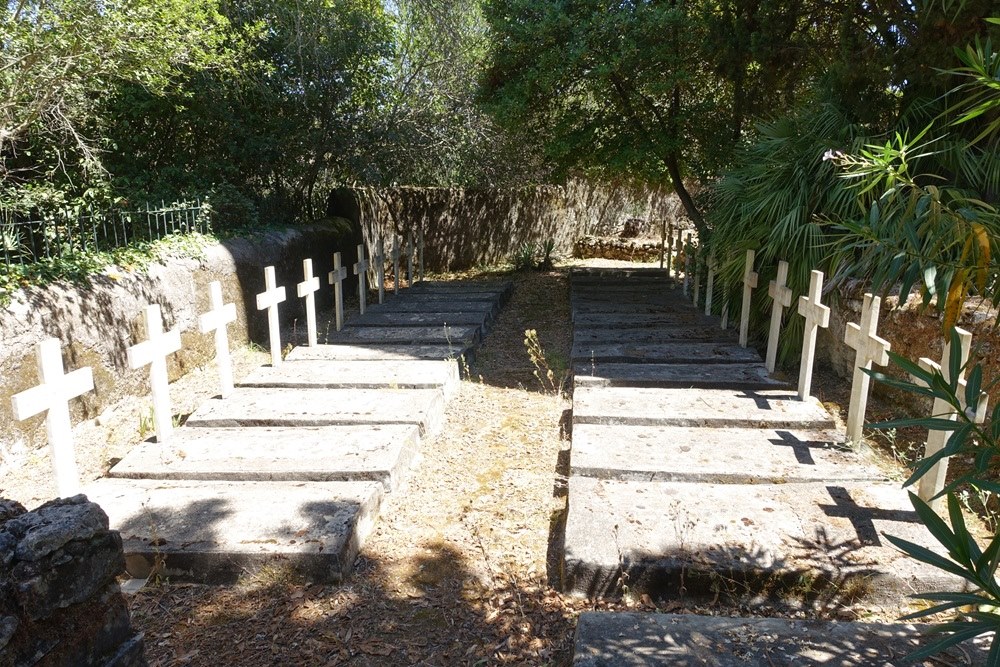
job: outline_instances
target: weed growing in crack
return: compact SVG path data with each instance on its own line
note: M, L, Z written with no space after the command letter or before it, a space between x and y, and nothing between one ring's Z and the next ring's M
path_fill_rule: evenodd
M550 392L557 397L562 395L569 374L568 365L565 360L554 355L547 355L541 344L536 329L527 329L525 333L524 343L529 357L535 368L533 374L546 392Z

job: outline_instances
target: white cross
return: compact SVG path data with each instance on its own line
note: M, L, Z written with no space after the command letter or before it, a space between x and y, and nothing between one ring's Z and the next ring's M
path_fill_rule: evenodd
M739 346L746 348L748 343L748 337L751 303L752 290L757 287L758 281L758 275L753 269L755 254L755 250L747 250L745 268L743 278L743 299L741 313L739 340Z
M680 261L682 249L682 231L677 229L674 246L676 250L677 256L675 259L674 270L674 274L675 280L679 280L681 273L681 261Z
M393 232L393 245L391 253L391 258L393 262L394 288L394 294L398 294L400 285L399 270L400 272L400 258L401 256L399 244L399 237Z
M860 324L848 323L845 335L845 343L856 351L855 365L848 416L847 435L849 442L856 446L861 444L863 436L862 430L870 382L870 376L862 370L870 370L873 362L883 366L889 362L888 354L890 343L876 335L880 305L880 298L869 293L864 296Z
M706 287L705 310L704 310L706 317L711 315L713 297L714 281L716 266L714 252L709 258L707 264L707 278Z
M235 303L224 304L221 283L217 281L212 281L209 286L210 290L211 310L199 316L199 329L201 333L215 332L216 362L220 379L221 391L220 395L224 398L232 392L234 384L232 366L227 331L227 324L237 321L237 313Z
M668 221L664 238L665 240L665 250L666 272L668 279L671 272L673 245L673 232L672 223Z
M62 498L79 494L80 486L75 458L68 401L94 389L94 385L91 367L86 367L64 374L60 340L53 337L39 342L36 353L38 375L41 384L14 395L11 400L14 416L19 422L47 410L46 421L47 437L55 473L58 493Z
M689 292L690 275L691 271L690 242L690 233L686 233L683 238L684 266L683 293L686 297Z
M943 490L946 484L948 465L948 458L944 457L918 480L918 496L939 512L943 504L943 498L931 499ZM944 345L941 364L936 363L927 358L920 358L919 363L920 367L927 371L939 371L947 382L951 382L950 367L951 343L949 336ZM940 430L928 430L924 456L929 457L944 448L951 432ZM935 398L931 416L955 421L956 417L950 404L941 398ZM972 339L972 333L956 327L955 330L959 336L961 348L961 366L963 370L968 360ZM982 423L986 418L989 395L981 391L972 419L977 423ZM960 403L963 410L969 410L965 398L966 382L962 371L958 381Z
M701 288L700 281L700 261L697 255L693 259L693 305L697 308L700 301L700 292Z
M175 329L163 332L161 310L159 304L150 304L145 307L143 314L147 339L127 349L127 357L130 368L138 369L149 364L150 370L150 383L157 442L162 444L168 441L172 432L172 413L170 403L166 357L182 348L179 330Z
M418 263L418 280L423 283L424 279L424 231L421 229L418 236L418 250L419 254Z
M408 236L407 245L407 250L406 254L407 262L407 286L412 287L414 283L414 259L415 255L413 235L412 230Z
M319 277L313 275L313 266L311 257L303 260L304 281L297 284L297 296L305 299L308 345L314 348L317 344L317 326L315 300L315 294L320 288L320 281Z
M357 249L358 262L353 265L353 273L358 276L358 283L360 310L360 314L364 315L366 307L367 287L367 274L368 264L365 259L365 251L364 244L358 244Z
M336 331L341 331L343 327L344 314L343 293L343 289L342 282L347 278L347 268L342 266L341 252L335 252L333 258L333 269L328 275L328 280L329 284L334 286Z
M784 261L779 261L776 279L769 282L768 294L772 300L772 308L766 355L765 365L768 372L774 372L776 364L776 360L783 310L791 306L793 294L791 289L786 286L789 264Z
M280 365L282 360L281 355L280 326L278 305L286 300L285 286L276 286L275 268L269 265L265 270L265 291L256 296L257 310L268 310L269 341L272 363L272 368Z
M830 308L821 303L824 274L820 271L814 269L811 273L808 295L799 297L798 313L805 318L804 335L801 356L798 389L798 395L801 400L806 400L810 394L815 354L815 347L818 327L829 327Z
M374 258L376 270L376 274L378 286L378 296L380 305L384 302L384 291L385 268L384 266L385 260L383 237L379 237L377 243L377 250Z

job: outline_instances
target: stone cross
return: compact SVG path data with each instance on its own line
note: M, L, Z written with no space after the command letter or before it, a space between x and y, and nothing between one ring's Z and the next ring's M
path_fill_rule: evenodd
M320 281L319 277L313 275L313 267L311 259L304 259L303 263L304 281L297 284L297 295L301 298L305 298L306 312L308 345L314 348L317 344L317 329L315 299L315 294L320 288Z
M783 310L791 306L793 294L791 289L787 287L788 262L779 261L776 279L769 283L768 293L772 301L772 308L766 355L765 365L768 372L774 372L776 365L776 360Z
M216 362L220 380L221 391L220 395L224 398L233 391L234 386L232 366L227 331L227 325L237 320L236 308L234 303L224 304L221 283L213 280L209 285L212 310L199 316L199 329L201 333L215 332Z
M328 277L329 284L334 286L336 331L341 331L343 327L344 313L344 303L342 282L347 278L347 268L342 266L341 252L335 252L333 258L333 270L329 272Z
M379 237L377 243L376 250L376 254L374 258L376 271L376 275L378 286L378 294L379 304L384 303L384 297L385 291L384 287L385 271L385 258L383 237Z
M40 342L35 353L40 384L17 394L11 398L14 417L20 421L46 411L46 430L58 492L61 497L69 497L79 493L80 485L75 458L68 401L94 389L92 370L88 366L65 374L62 357L60 341L53 337Z
M743 278L743 295L740 324L739 337L739 346L747 348L751 305L752 290L757 287L758 281L758 275L753 269L755 258L755 250L747 250L745 268Z
M690 248L689 248L691 233L686 233L683 238L682 248L684 253L684 267L683 290L684 296L688 296L689 292L691 265Z
M256 295L257 310L268 310L269 343L273 368L279 366L282 360L281 355L280 326L278 305L286 300L286 294L284 286L276 286L275 270L273 266L267 266L265 270L265 291Z
M414 261L415 255L413 234L411 230L407 240L406 256L407 262L407 283L409 287L412 287L414 283Z
M829 327L830 308L821 303L824 274L820 271L814 269L811 273L808 295L800 296L798 306L798 313L805 318L804 336L801 355L798 388L798 395L801 400L806 400L810 394L815 354L815 347L818 327Z
M918 496L937 511L942 511L944 498L931 499L945 488L948 465L948 458L944 457L918 480ZM940 372L947 382L951 382L950 371L951 341L949 336L945 343L941 363L936 363L927 358L920 358L919 363L923 370ZM929 430L926 441L924 456L929 457L944 448L950 435L950 431L936 430ZM932 411L932 417L954 421L956 417L950 404L943 399L935 398ZM972 333L956 327L961 347L961 368L965 368L971 348ZM985 419L988 406L988 394L981 392L972 419L977 423L982 423ZM963 370L958 380L959 396L963 410L968 411L969 407L966 403L965 396L966 383Z
M714 283L714 279L716 267L716 263L713 252L709 257L707 263L707 279L706 284L705 307L704 311L706 316L710 316L711 314L713 297Z
M130 368L135 369L150 365L150 382L157 442L162 444L168 441L172 432L172 413L170 405L166 357L182 348L179 330L175 329L167 332L163 332L161 310L159 304L151 304L146 306L143 314L147 340L128 348L127 357Z
M419 253L418 264L418 280L423 283L424 280L424 250L425 246L424 241L424 231L421 229L418 236L418 249Z
M358 276L358 288L359 294L360 314L364 314L366 309L367 287L367 274L368 264L365 258L365 249L364 244L358 244L357 249L358 261L353 266L353 273Z
M863 371L871 369L873 362L884 367L889 361L888 354L890 343L876 335L880 305L880 298L869 293L864 296L860 324L848 323L845 335L845 343L856 351L855 366L848 414L847 433L848 440L855 448L862 442L863 436L862 430L871 377Z
M393 263L394 287L394 294L398 294L400 285L400 280L399 276L400 268L400 260L401 256L399 242L399 237L394 232L393 237L393 247L391 252L391 256Z

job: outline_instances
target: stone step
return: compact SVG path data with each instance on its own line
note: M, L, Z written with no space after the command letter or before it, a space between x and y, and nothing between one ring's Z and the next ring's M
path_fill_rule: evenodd
M873 461L844 447L844 433L833 430L810 430L578 424L572 428L571 474L613 480L697 482L742 484L832 481L887 480Z
M413 425L352 425L312 427L202 428L179 428L167 443L161 444L149 439L132 450L110 470L109 476L117 478L173 480L276 481L377 481L389 492L396 488L418 452L419 428Z
M164 578L210 584L234 583L243 573L252 573L266 565L287 568L314 583L339 583L350 573L355 559L376 518L384 493L379 482L273 482L183 481L102 479L85 488L84 493L107 512L112 528L122 535L128 573L135 578L146 578L152 571Z
M493 317L491 313L483 311L443 312L395 312L382 310L375 312L369 310L363 315L353 320L350 326L377 327L442 327L446 325L472 325L484 327L492 321Z
M794 620L775 618L746 618L626 612L584 612L578 619L574 641L573 667L900 667L905 664L966 666L986 665L990 637L967 642L939 654L939 660L909 664L905 658L931 641L926 635L926 627L903 624L885 624L816 620Z
M655 597L724 597L741 604L765 598L791 607L821 605L828 609L842 603L864 600L892 605L913 592L960 589L959 578L906 557L881 536L884 532L943 553L914 512L906 493L896 483L852 482L741 485L729 484L617 481L572 476L569 480L569 505L565 531L565 573L567 590L593 597L621 594L623 581L633 594L645 592Z
M285 358L285 361L316 360L347 361L358 360L443 360L456 359L464 353L458 348L446 345L382 345L378 344L362 345L351 345L321 344L313 347L305 346L294 347Z
M642 328L598 328L578 327L574 329L573 345L581 345L605 343L667 343L677 341L726 342L732 343L737 340L737 332L730 330L723 330L716 326L695 324L688 326L680 326L660 329Z
M701 363L705 364L761 362L760 354L753 348L743 348L732 342L707 342L630 343L584 343L574 344L572 351L572 360L583 362L648 363Z
M422 436L436 431L442 418L444 400L441 390L341 389L241 388L225 399L215 398L205 402L190 415L186 422L187 427L329 426L336 425L408 424L420 426Z
M778 390L750 390L600 387L580 387L574 391L573 406L573 424L620 424L664 426L723 427L817 430L837 428L835 420L814 397L802 402L793 392Z
M771 377L762 363L695 364L671 364L595 362L578 362L573 365L574 377L574 387L677 387L686 388L699 387L733 389L753 389L786 388L787 384Z
M278 367L265 366L258 368L236 385L242 387L268 388L357 389L389 388L394 389L441 389L447 397L453 394L459 383L458 365L455 361L435 360L355 360L347 361L316 359L294 359L285 361Z
M338 332L331 330L327 336L327 344L351 344L356 345L379 344L406 345L449 345L458 350L464 350L479 343L481 335L480 327L465 325L450 325L444 326L381 327L349 326Z

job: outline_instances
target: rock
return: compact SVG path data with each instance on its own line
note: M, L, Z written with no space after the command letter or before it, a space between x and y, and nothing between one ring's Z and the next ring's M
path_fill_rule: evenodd
M8 520L25 513L27 510L19 502L0 498L0 526L7 522Z
M18 619L13 616L0 616L0 649L6 646L10 641L17 629L19 624Z
M3 523L3 530L17 538L18 542L14 556L18 561L34 561L43 558L73 540L89 539L100 533L109 531L108 517L99 506L89 502L83 494L69 498L53 500L41 506L32 512L20 515Z

